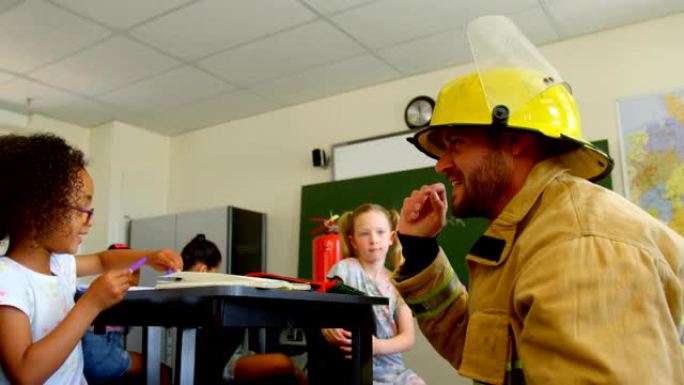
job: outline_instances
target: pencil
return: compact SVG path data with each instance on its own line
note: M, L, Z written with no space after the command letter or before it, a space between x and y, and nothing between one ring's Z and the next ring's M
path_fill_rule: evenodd
M131 272L133 272L139 268L147 261L147 257L145 256L136 262L131 265L129 269L130 269Z

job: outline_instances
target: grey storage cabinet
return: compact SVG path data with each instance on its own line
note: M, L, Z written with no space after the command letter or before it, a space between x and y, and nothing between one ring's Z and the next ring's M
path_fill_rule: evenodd
M151 249L172 248L180 253L182 249L193 237L199 233L205 234L206 238L216 244L222 254L222 260L221 271L230 274L244 274L257 271L266 271L267 256L266 251L266 214L252 211L231 206L132 220L130 230L130 245L134 248L147 248ZM154 286L157 278L161 273L145 267L141 274L140 286Z

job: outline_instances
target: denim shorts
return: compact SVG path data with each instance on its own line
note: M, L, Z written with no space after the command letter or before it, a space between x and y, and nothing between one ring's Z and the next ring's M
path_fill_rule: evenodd
M124 334L120 332L110 332L102 334L98 334L88 331L82 339L82 346L84 358L84 375L89 383L94 384L104 381L108 381L121 378L126 371L130 367L131 361L129 353L123 349L123 340Z

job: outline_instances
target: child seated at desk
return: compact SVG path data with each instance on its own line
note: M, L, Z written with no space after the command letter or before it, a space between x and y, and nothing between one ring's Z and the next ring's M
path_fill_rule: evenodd
M175 252L168 250L107 250L96 253L75 256L84 238L91 228L94 211L93 204L94 183L87 171L83 153L67 144L63 139L51 134L34 134L29 136L13 135L0 135L0 174L4 180L0 184L0 239L10 238L6 256L0 256L0 384L37 383L51 385L84 385L81 337L100 312L120 302L128 289L131 276L130 265L144 256L149 256L147 263L161 271L181 269L182 260ZM101 274L83 296L74 302L77 276Z
M137 381L142 382L143 368L143 358L141 353L124 350L124 340L128 332L128 328L120 326L105 326L104 333L99 333L91 326L82 339L82 346L84 358L84 373L89 385L120 383L130 383L130 381ZM169 367L162 364L160 379L162 385L171 385L171 372ZM137 286L140 279L140 269L136 269L132 274L130 285ZM125 250L130 249L126 244L116 243L109 246L108 250Z
M333 266L327 274L328 279L337 279L370 295L389 297L389 306L374 306L376 335L372 336L373 364L373 383L377 385L425 385L424 381L413 371L405 367L401 353L413 347L415 340L414 326L411 311L390 281L391 272L385 267L386 257L390 257L393 266L398 266L402 257L396 233L399 217L398 212L375 204L364 204L351 211L345 212L340 218L338 223L343 259ZM326 340L340 349L346 357L351 353L351 332L340 328L323 329L322 333Z
M243 329L230 329L205 327L197 330L196 339L195 372L195 383L210 385L223 383L222 377L224 368L233 353L242 341ZM184 271L203 272L219 272L222 257L218 247L203 234L198 234L180 251L183 259Z
M181 256L183 259L184 267L184 271L199 272L208 272L215 273L220 271L222 256L217 246L211 241L207 240L204 234L198 234L181 250Z

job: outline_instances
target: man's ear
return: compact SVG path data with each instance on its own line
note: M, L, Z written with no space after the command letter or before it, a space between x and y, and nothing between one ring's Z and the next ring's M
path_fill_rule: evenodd
M535 135L523 132L510 131L505 133L506 137L506 141L508 144L512 155L517 157L523 155L536 154L539 150L539 142L535 136Z
M198 263L197 271L200 272L204 273L208 271L207 265L203 263Z

